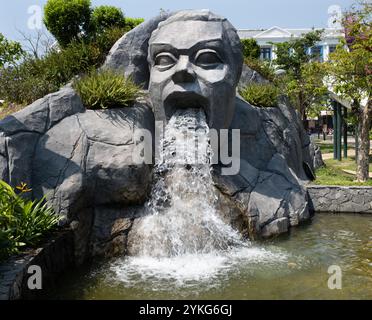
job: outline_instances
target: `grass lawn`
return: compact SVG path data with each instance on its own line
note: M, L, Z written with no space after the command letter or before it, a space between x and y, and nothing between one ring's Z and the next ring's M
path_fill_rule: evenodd
M356 182L354 175L346 173L342 171L343 169L356 171L356 165L355 158L356 157L352 156L345 159L343 157L342 161L331 159L324 160L326 167L323 167L316 170L316 175L317 179L312 183L319 185L329 185L352 186L372 186L372 179L370 179L365 183ZM372 154L370 157L370 164L369 169L372 173ZM333 153L333 147L330 149L324 148L331 151L321 152L323 153Z
M333 143L332 145L330 144L323 144L319 145L319 146L322 153L323 154L329 153L333 153Z

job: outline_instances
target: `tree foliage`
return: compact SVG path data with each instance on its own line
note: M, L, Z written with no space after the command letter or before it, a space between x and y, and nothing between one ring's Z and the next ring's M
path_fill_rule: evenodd
M91 22L92 30L97 33L101 33L108 29L116 27L119 28L124 28L126 24L124 14L121 9L113 6L100 6L95 8L92 12L91 18Z
M0 33L0 68L1 68L8 64L12 64L16 62L17 60L21 58L24 53L20 43L12 41L6 39L2 33Z
M57 40L62 47L67 46L72 40L77 39L83 35L88 33L90 25L91 11L91 0L48 0L48 1L44 9L44 22L47 28Z
M372 4L366 2L364 6L358 9L354 8L351 12L346 13L343 22L345 29L346 37L330 56L331 60L328 70L335 91L344 97L353 101L361 102L361 100L371 98L372 88L372 28L371 24L372 8Z
M248 38L250 39L242 39L241 41L243 52L243 54L245 58L258 59L260 56L260 48L255 39Z
M353 113L357 120L358 131L360 139L357 163L357 178L360 182L368 180L369 164L369 151L370 147L369 134L371 128L372 114L372 9L372 4L367 1L362 1L357 5L353 6L350 11L346 12L344 16L343 23L346 37L338 47L335 52L330 55L330 62L328 66L329 78L335 92L352 102L353 109Z
M288 96L293 104L299 111L303 120L306 120L308 112L311 112L311 108L324 102L326 97L327 89L323 82L325 74L325 69L323 64L317 61L317 57L311 53L311 48L315 46L317 42L321 40L322 30L314 30L298 38L294 38L286 42L276 44L277 48L276 53L277 57L274 61L278 68L285 70L285 74L277 78L277 83Z
M103 34L112 34L111 30L119 31L123 34L129 31L145 20L141 18L134 18L126 17L121 9L116 7L107 5L99 6L93 9L90 0L48 0L44 10L44 22L47 28L50 32L57 40L60 46L65 49L73 40L94 40Z
M310 52L312 47L314 47L319 40L320 42L323 30L314 30L298 38L293 38L289 41L277 44L276 45L276 56L275 63L281 68L292 73L295 78L301 78L301 72L302 66L306 63L313 61L316 56Z

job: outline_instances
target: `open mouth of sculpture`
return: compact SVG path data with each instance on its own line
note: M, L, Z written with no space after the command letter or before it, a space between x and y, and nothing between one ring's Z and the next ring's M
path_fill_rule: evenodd
M193 92L174 92L167 97L164 102L164 107L167 120L168 122L176 111L180 109L202 109L206 116L207 123L209 124L210 116L210 105L208 99L197 93Z

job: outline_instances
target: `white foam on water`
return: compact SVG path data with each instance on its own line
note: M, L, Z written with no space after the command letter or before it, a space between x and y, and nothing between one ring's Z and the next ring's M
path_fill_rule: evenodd
M276 252L262 248L247 247L243 248L236 248L226 252L222 252L216 251L212 253L200 254L184 254L172 257L160 257L142 256L126 257L111 264L110 269L113 272L110 279L122 282L129 286L135 286L141 283L151 284L153 289L161 290L164 286L168 289L170 283L176 287L202 285L206 288L218 285L230 276L239 271L243 265L247 268L251 268L256 270L258 265L261 267L268 266L275 267L287 265L288 257L286 253L278 251Z

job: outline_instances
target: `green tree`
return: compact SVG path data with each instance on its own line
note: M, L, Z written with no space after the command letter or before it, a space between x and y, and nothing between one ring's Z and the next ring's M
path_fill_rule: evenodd
M363 182L368 179L369 169L369 154L370 146L369 133L371 128L372 114L372 31L371 23L372 9L372 4L362 1L360 5L352 7L350 11L345 13L343 21L346 37L338 47L335 52L330 55L331 61L329 65L330 80L336 93L352 101L353 113L357 119L358 135L360 140L359 144L357 162L357 180Z
M260 48L255 39L248 38L250 39L242 39L241 41L243 50L243 54L245 58L258 59L260 56Z
M22 49L21 44L17 42L7 40L1 32L0 35L0 68L4 67L5 65L14 63L19 59L21 58L24 53Z
M97 33L101 33L108 29L115 28L113 27L120 28L124 28L126 24L124 15L121 9L113 6L99 6L94 9L91 16L91 22L92 30Z
M87 35L89 30L91 14L91 0L48 0L48 1L44 9L44 22L47 28L57 40L62 47L67 46L72 40L77 39L82 35Z
M276 44L277 48L276 52L277 58L273 61L279 68L285 70L285 74L277 79L278 84L289 97L291 101L300 113L305 125L308 113L311 112L311 107L320 104L325 100L327 89L323 83L323 79L325 75L325 69L322 63L318 62L316 54L311 54L311 49L315 46L317 42L321 40L322 30L314 30L298 38L294 38L287 42Z

